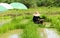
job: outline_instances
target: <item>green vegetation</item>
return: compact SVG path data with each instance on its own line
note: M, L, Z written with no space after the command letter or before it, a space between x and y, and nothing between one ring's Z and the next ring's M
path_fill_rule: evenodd
M37 32L37 28L40 28L38 27L42 28L46 28L45 26L44 24L44 26L41 24L34 24L32 20L33 16L32 14L36 11L39 11L41 14L40 18L41 16L41 18L45 17L45 21L43 22L45 22L49 23L47 22L51 23L49 27L46 27L48 28L52 28L57 29L60 33L60 0L36 0L38 1L34 0L30 1L32 0L3 0L5 1L1 0L0 1L1 2L5 3L9 3L9 4L13 2L17 2L25 4L29 9L25 10L11 9L4 12L0 12L0 21L1 21L3 17L4 20L11 19L12 19L12 21L8 23L6 23L1 26L0 27L0 34L2 34L9 31L17 29L23 29L23 31L22 38L42 38L38 36L40 36L38 30Z
M32 14L36 11L38 11L42 14L43 14L47 15L45 14L50 15L60 14L60 7L49 7L51 8L47 7L40 7L36 8L32 8L25 10L20 10L16 9L10 10L4 12L0 12L2 16L3 13L4 15L11 14L22 14L20 15L25 14Z
M7 32L11 30L18 29L24 29L23 33L24 32L23 36L24 34L27 36L24 36L21 38L29 36L27 37L30 38L30 37L33 38L38 37L37 28L38 26L36 24L36 27L32 20L32 16L31 15L25 16L26 15L22 16L14 17L10 23L6 24L5 24L1 27L0 28L0 34ZM25 34L27 33L28 35ZM32 23L31 24L31 22L32 22ZM29 31L30 32L28 32L28 31ZM31 32L32 32L32 33L31 34ZM26 32L26 31L27 31L27 32Z
M39 38L39 35L37 30L38 26L39 25L34 25L36 24L29 22L31 23L28 23L25 27L24 32L22 36L22 38Z
M38 1L34 0L30 1L32 0L3 0L5 1L1 0L0 1L1 2L6 3L19 2L24 4L29 8L33 7L32 8L43 6L48 7L53 7L54 6L59 7L60 5L60 0L36 0Z
M50 17L51 21L50 20L51 24L51 27L56 28L59 32L60 30L60 16L59 18L60 15L56 15L58 16L54 16Z
M4 33L10 31L10 30L14 30L14 29L23 29L23 34L22 34L22 38L37 38L37 37L39 38L39 35L38 34L39 32L37 32L37 29L39 27L45 28L45 27L39 24L35 24L33 23L32 18L33 18L32 14L37 10L43 15L41 17L46 17L45 22L47 22L47 23L50 22L51 24L49 27L46 28L54 28L57 29L58 31L60 31L60 17L59 17L60 16L59 13L60 11L59 10L60 10L60 8L59 7L57 8L55 7L53 8L51 7L51 8L47 8L47 7L41 7L36 9L35 11L33 8L27 10L16 10L15 8L14 10L9 10L0 14L4 16L4 19L12 19L12 21L6 24L5 24L0 27L0 34L6 33ZM4 15L13 14L14 15L14 14L17 15L17 14L21 14L19 16L4 16ZM0 18L3 16L0 16ZM12 13L12 12L14 12ZM7 17L5 18L5 17ZM3 14L4 14L4 15ZM11 18L12 17L12 18ZM33 31L32 31L33 30Z

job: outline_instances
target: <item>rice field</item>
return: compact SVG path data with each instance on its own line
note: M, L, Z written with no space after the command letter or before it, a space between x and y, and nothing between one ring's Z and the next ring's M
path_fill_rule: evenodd
M0 20L3 20L4 19L4 20L8 20L11 19L11 21L7 23L5 23L2 26L0 26L0 35L4 34L4 33L11 31L11 30L16 30L16 29L23 29L23 34L22 34L22 38L41 38L41 35L39 35L39 32L37 31L37 28L52 28L55 29L60 32L60 7L51 7L51 8L47 8L47 7L39 7L39 8L37 8L37 9L35 8L35 9L31 8L27 10L16 10L15 8L14 10L9 10L2 13L1 13L1 15L0 15ZM41 24L35 24L33 23L32 18L33 18L33 15L31 15L37 10L41 13L41 17L43 17L43 16L47 18L45 20L44 22L51 23L50 26L47 25L48 27L45 26L45 25L41 25ZM2 17L4 18L2 19ZM13 14L11 15L11 14ZM35 9L36 9L36 10ZM9 15L10 14L10 15ZM19 14L19 15L18 15ZM6 21L7 22L7 21ZM20 32L20 31L19 31ZM2 37L2 36L1 37ZM39 36L40 36L40 37ZM3 38L4 38L4 37Z

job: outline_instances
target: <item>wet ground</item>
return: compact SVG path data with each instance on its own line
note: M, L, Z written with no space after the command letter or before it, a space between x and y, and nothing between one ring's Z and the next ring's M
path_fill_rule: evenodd
M41 38L60 38L60 37L54 29L42 28L38 28L39 33L41 36ZM21 35L23 31L20 29L16 29L18 30L13 30L5 33L1 35L0 34L0 38L21 38ZM11 21L11 19L7 20L1 20L0 22L0 26ZM24 22L23 23L27 22L27 20ZM24 20L23 19L23 21L24 21ZM46 26L47 26L47 25L46 24Z
M20 29L15 29L17 30L12 30L1 35L0 34L0 38L16 38L20 37L21 38L22 32L24 30Z
M40 31L41 38L60 38L60 36L55 29L51 29L45 28L39 28L39 33Z
M40 33L39 33L41 36L41 38L60 38L60 37L55 30L51 29L43 28L38 28L38 29ZM21 36L23 32L23 30L19 29L15 30L13 30L8 32L1 35L0 38L21 38Z

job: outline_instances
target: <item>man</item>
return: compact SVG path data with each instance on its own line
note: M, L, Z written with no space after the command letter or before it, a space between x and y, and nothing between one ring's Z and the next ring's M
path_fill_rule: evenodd
M33 15L33 22L37 24L43 24L44 19L43 19L39 17L40 15L38 11L36 11Z

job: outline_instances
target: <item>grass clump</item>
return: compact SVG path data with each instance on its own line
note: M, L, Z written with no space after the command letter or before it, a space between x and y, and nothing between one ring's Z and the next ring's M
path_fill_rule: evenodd
M22 38L39 38L39 35L37 29L38 29L38 25L35 24L30 22L30 23L27 24L23 32Z

